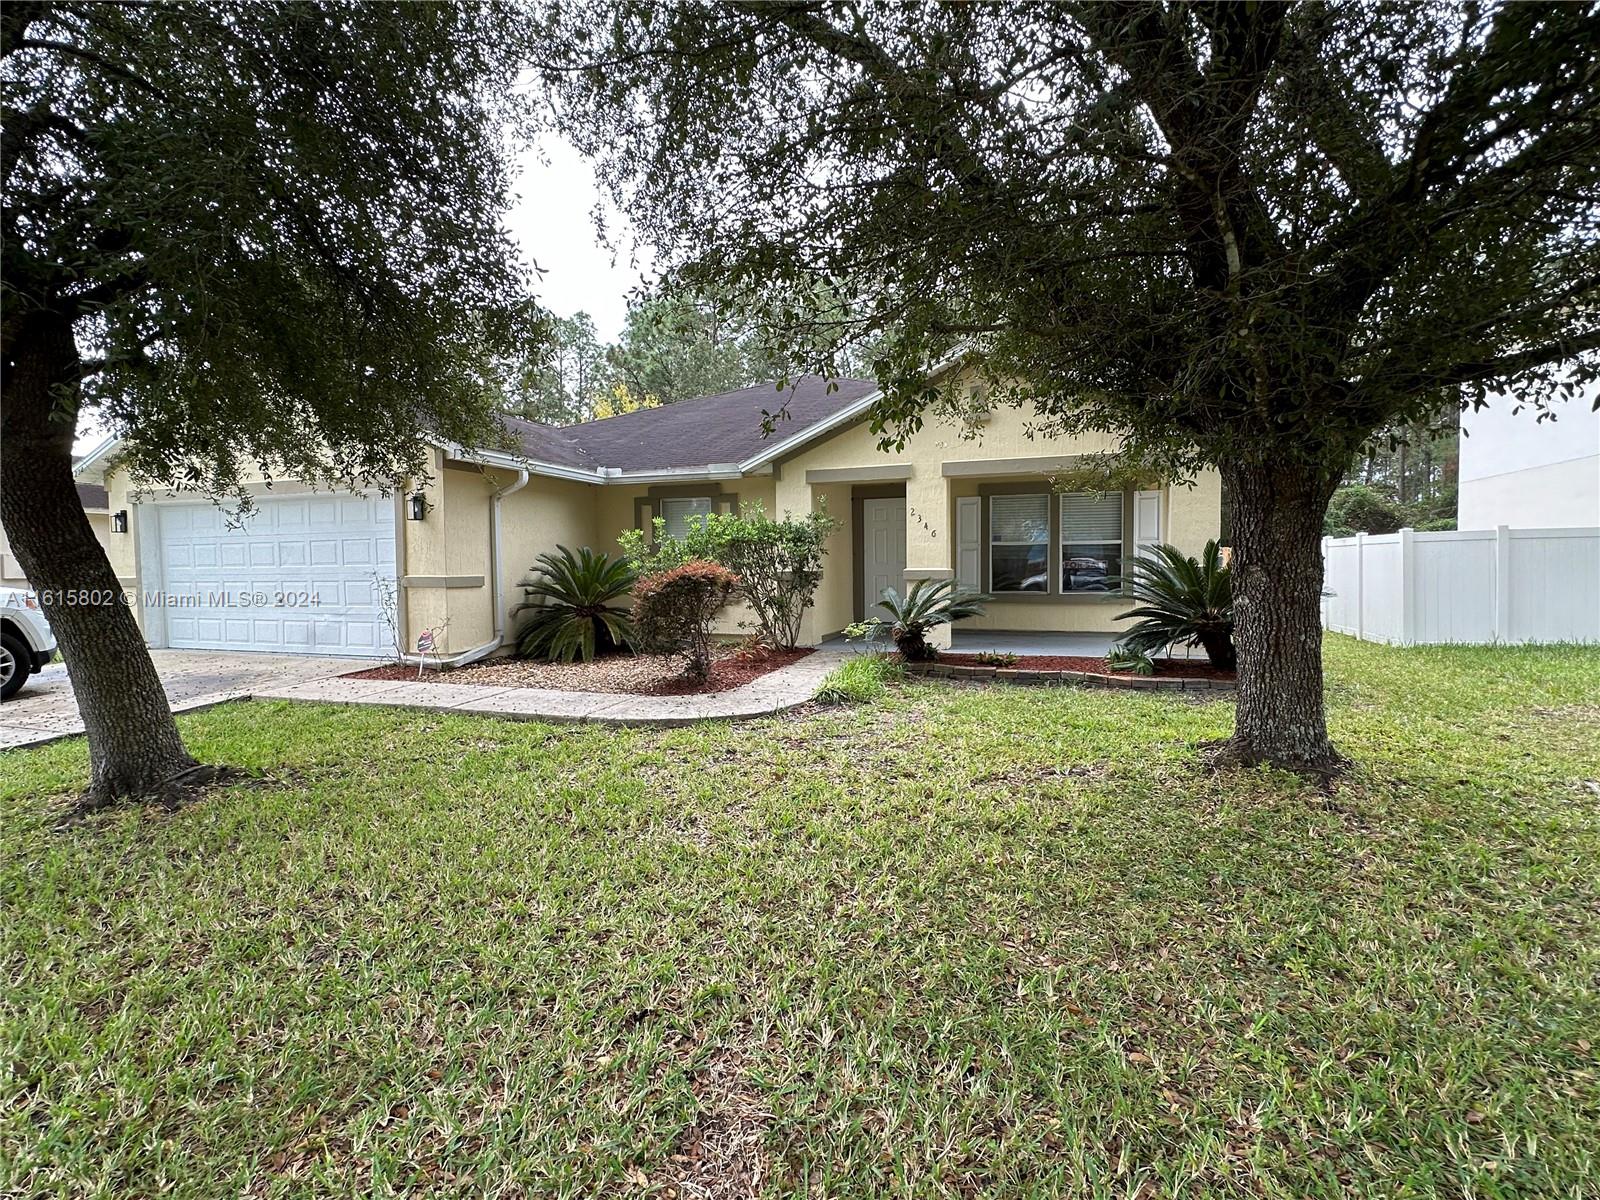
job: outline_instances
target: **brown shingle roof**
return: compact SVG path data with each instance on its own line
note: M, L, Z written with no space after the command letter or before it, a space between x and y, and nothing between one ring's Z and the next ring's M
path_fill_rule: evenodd
M591 470L600 465L587 456L571 435L571 431L579 427L559 427L506 414L503 419L506 426L520 445L524 454L542 463Z
M108 508L108 494L105 487L97 484L77 483L76 488L79 499L85 510L92 511L98 510L103 511Z
M510 417L507 423L530 459L562 466L640 471L682 469L743 462L776 443L806 433L877 389L871 380L841 379L830 381L818 376L801 376L780 390L769 383L561 428ZM786 408L787 419L777 419L771 436L763 436L763 412L775 414Z

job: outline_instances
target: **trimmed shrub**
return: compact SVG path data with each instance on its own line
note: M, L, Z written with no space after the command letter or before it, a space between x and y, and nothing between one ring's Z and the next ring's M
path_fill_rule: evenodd
M738 593L754 613L763 640L775 648L790 649L798 642L805 610L811 606L822 577L822 560L827 539L839 528L839 522L822 510L780 520L768 518L758 503L733 516L724 518L716 528L715 558L739 576Z
M840 526L823 508L801 517L769 518L757 502L734 514L712 513L690 519L683 538L667 537L662 519L654 520L654 538L647 541L642 530L628 530L618 537L625 555L644 578L697 559L717 561L739 576L737 595L749 605L762 640L774 648L792 649L798 641L805 610L811 606L820 581L827 540Z
M633 621L637 640L644 649L657 653L683 654L689 674L698 679L705 679L710 671L712 638L710 626L718 611L725 606L738 583L738 577L721 564L704 560L693 560L643 579L635 589Z

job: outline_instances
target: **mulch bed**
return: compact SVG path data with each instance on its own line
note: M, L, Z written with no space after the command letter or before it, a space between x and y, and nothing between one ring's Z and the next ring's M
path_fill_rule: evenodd
M447 671L424 670L424 681L503 687L521 687L618 694L655 695L709 694L731 690L812 654L810 648L785 651L729 647L717 649L708 680L696 681L685 676L682 659L676 656L616 654L587 663L567 664L508 658L490 659ZM414 681L419 677L416 666L390 664L347 673L343 678L402 681Z
M995 667L1005 670L1028 671L1068 671L1128 678L1132 672L1111 670L1104 657L1025 655L1002 667L994 661L984 662L977 654L941 652L935 663L952 666ZM1152 678L1181 678L1235 681L1236 672L1216 670L1203 660L1191 660L1164 658L1155 660L1156 674Z

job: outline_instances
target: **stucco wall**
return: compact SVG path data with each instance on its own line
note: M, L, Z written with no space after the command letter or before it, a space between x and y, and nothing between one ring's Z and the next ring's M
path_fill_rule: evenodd
M880 451L877 437L863 421L782 461L777 484L779 509L803 510L817 497L826 496L831 510L847 522L829 556L808 634L815 639L834 633L853 619L856 585L849 519L852 483L807 484L806 471L850 469L889 480L892 468L909 466L912 474L904 480L907 502L907 571L955 571L955 502L958 497L978 495L983 482L1047 478L1005 460L1061 458L1116 451L1118 440L1104 433L1055 438L1036 435L1037 419L1028 411L1008 407L995 411L973 436L953 423L932 421L911 437L902 451ZM1048 601L991 601L985 616L971 620L964 628L1006 630L1113 631L1121 627L1113 618L1128 606L1124 598L1067 597ZM1161 538L1197 555L1207 540L1219 537L1221 522L1220 475L1207 470L1186 486L1167 487L1163 506ZM987 475L944 475L945 463L993 462L1007 470Z
M107 491L107 504L109 512L127 511L130 515L128 533L113 535L109 534L109 518L104 542L110 563L130 602L130 608L137 622L143 630L144 617L140 601L141 582L138 575L139 529L135 514L133 490L125 472L112 466L104 475L104 485Z
M537 555L564 546L575 551L583 547L606 551L597 532L596 511L603 489L598 486L532 476L526 487L502 499L502 568L505 573L502 594L506 611L505 628L508 645L513 643L519 621L510 612L525 599L519 583L529 576ZM497 487L515 481L511 472L492 472Z

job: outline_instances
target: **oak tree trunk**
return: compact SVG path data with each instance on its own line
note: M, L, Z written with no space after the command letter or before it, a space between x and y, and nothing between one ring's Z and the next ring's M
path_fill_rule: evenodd
M175 778L198 767L183 744L157 672L129 607L121 600L122 588L77 496L71 465L80 360L69 321L49 313L23 317L7 357L0 428L0 522L53 630L73 684L90 751L91 775L85 808L106 807L120 798L163 793Z
M1236 465L1226 470L1233 498L1232 571L1238 682L1236 728L1222 759L1245 764L1267 763L1303 774L1327 776L1343 763L1329 740L1325 717L1322 660L1321 597L1323 570L1321 544L1324 516L1336 482L1308 468L1291 466Z

